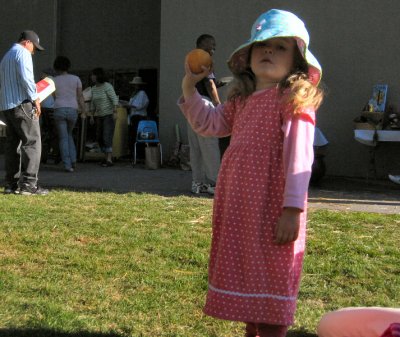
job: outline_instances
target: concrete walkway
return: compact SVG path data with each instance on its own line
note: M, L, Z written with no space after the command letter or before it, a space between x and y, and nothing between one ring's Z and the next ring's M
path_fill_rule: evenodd
M159 194L165 196L185 195L190 196L191 172L168 168L164 168L156 170L147 170L142 164L138 164L134 169L128 161L119 161L113 167L105 168L93 162L78 163L77 171L73 173L63 172L61 164L56 165L52 163L42 164L39 176L41 186L52 189L64 189L82 191L112 191L116 193L126 193L130 192ZM357 211L392 214L400 214L400 186L388 181L367 181L363 179L354 179L334 177L325 177L319 187L311 186L309 192L309 209L329 209L341 211ZM4 158L0 155L0 183L4 186ZM205 195L201 197L209 197Z

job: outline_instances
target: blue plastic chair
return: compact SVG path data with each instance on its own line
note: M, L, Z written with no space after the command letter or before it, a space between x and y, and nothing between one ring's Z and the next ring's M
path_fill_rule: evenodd
M134 146L134 166L136 163L136 157L137 153L136 149L137 143L144 143L147 145L151 144L155 144L159 147L160 151L160 162L162 165L162 146L159 139L158 131L156 122L152 120L143 120L139 121L137 131L136 140Z

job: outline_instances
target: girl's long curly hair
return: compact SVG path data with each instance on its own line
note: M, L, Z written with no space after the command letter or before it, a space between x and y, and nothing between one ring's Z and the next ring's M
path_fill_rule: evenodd
M299 113L302 108L311 107L317 110L321 104L323 99L324 93L323 89L319 86L314 84L309 80L308 73L308 64L302 56L299 49L296 45L294 56L294 62L292 71L277 85L281 90L283 101L283 103L290 105L293 107L294 114ZM246 98L256 91L256 79L254 74L250 67L248 66L245 71L236 75L228 94L228 101L232 101L238 99L245 103ZM249 51L247 64L249 65L252 50L252 45Z

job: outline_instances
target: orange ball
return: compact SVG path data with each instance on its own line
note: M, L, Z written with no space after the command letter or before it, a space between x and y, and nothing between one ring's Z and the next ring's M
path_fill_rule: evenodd
M207 67L205 68L210 68L212 64L212 59L209 53L201 49L195 49L191 51L186 55L186 61L188 64L191 71L196 74L203 72L202 66Z

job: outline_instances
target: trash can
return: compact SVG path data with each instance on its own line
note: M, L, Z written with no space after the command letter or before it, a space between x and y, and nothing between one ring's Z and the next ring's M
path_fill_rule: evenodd
M145 167L148 169L159 169L161 165L161 157L160 148L158 145L154 146L152 146L148 144L146 144L145 151Z
M113 157L117 159L121 157L125 156L129 154L128 141L128 126L127 113L127 109L123 107L117 107L117 118L115 122L115 126L113 140Z

